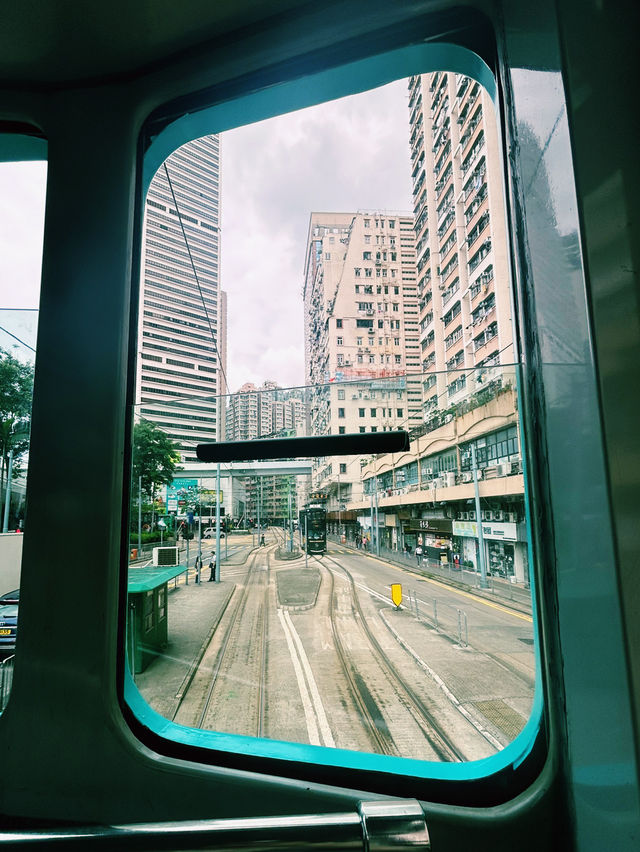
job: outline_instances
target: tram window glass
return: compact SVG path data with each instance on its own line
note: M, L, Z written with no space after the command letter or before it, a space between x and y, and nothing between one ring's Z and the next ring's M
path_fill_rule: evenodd
M23 534L29 534L25 521L26 480L29 458L29 440L43 240L46 175L46 163L37 161L0 162L0 280L3 284L0 299L0 712L4 709L10 697L18 627Z
M309 746L309 761L428 776L436 763L469 763L493 756L525 754L537 729L536 659L519 388L521 368L515 354L499 141L492 100L460 74L439 72L414 76L379 89L190 142L173 152L151 180L146 198L133 449L127 657L135 685L127 695L172 722L178 740L225 750L231 733L236 751L290 760L289 744ZM408 453L232 464L206 468L196 458L197 443L308 435L383 432L405 428L411 441ZM168 616L162 628L143 598L142 619L154 629L139 653L138 590L157 587ZM379 286L377 302L361 302L361 262L368 276L399 278L393 293ZM402 605L391 602L390 588L402 584Z

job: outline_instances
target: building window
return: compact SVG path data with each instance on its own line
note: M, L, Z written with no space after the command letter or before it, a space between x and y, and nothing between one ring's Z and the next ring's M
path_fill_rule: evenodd
M338 430L339 434L345 434L346 431L344 426L339 426Z
M340 468L339 472L342 474L346 474L347 472L347 467L346 463L340 463Z
M370 244L371 240L371 236L370 235L366 235L365 234L364 239L365 244Z
M338 336L337 339L337 344L338 346L342 346L343 344L343 338L342 336Z
M394 312L398 312L399 311L399 307L398 303L393 303L392 308Z
M395 221L394 219L390 219L389 222L389 228L395 228Z
M403 410L402 408L398 408L397 411L397 417L402 418L403 416Z
M331 255L330 252L326 252L328 253L325 253L325 260L329 260L331 259Z
M361 337L357 337L357 344L358 346L362 346L363 344L363 338Z
M355 276L356 277L360 277L361 275L361 268L354 268Z
M359 432L362 433L363 433L367 430L366 429L364 426L360 426L359 428Z
M360 417L364 417L365 415L365 409L363 408L359 408L359 415Z
M365 268L365 277L371 278L372 276L372 269L370 268Z
M396 364L400 364L401 362L401 356L399 355L395 355L395 362Z
M340 400L344 400L345 398L345 393L344 389L339 389L338 392L338 399Z
M363 254L363 260L370 260L372 259L372 255L371 251L364 251Z
M371 220L366 218L364 220L364 227L367 228L371 227Z
M337 364L340 366L342 366L344 361L344 357L343 354L338 354L337 359Z
M338 418L345 418L345 409L341 407L339 407L338 410Z
M371 428L371 432L376 432L378 431L378 427L376 426L372 426Z
M372 417L376 417L377 415L377 409L375 408L371 408L370 411Z
M341 319L336 319L336 327L338 328L342 328L343 326L343 320Z

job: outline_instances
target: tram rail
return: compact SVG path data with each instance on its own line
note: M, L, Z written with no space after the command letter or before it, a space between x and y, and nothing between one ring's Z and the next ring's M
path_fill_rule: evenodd
M346 578L350 588L351 598L358 622L368 641L374 650L381 667L394 687L402 693L402 699L411 714L422 730L427 740L440 760L449 762L462 761L465 757L456 746L443 728L433 717L418 694L398 671L374 634L366 618L355 586L355 582L350 572L336 560L325 554L323 561L330 562L342 571ZM366 703L361 694L357 704ZM332 626L334 622L333 605L332 607ZM336 647L340 646L337 640ZM393 753L386 750L384 753Z

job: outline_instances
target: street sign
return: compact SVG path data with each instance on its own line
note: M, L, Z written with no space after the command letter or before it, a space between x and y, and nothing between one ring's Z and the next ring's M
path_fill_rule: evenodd
M393 603L396 607L399 607L402 601L402 588L401 584L391 584L391 599Z

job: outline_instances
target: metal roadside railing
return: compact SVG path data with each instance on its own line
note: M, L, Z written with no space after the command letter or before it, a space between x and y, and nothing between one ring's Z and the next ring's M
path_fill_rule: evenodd
M12 684L15 655L13 655L0 662L0 712L3 712L7 705L11 689Z
M467 613L461 609L436 598L423 595L419 599L416 590L409 589L407 593L409 609L418 621L432 624L437 631L451 637L461 646L467 647L469 642Z
M531 591L528 586L512 582L511 580L491 575L486 578L487 585L482 587L480 573L448 562L446 564L430 558L422 558L419 562L415 554L408 554L380 546L380 558L390 562L447 582L454 586L474 591L482 595L510 602L516 607L530 614L532 610ZM365 552L376 556L376 550L358 551L352 541L343 542L340 536L327 532L327 540L360 552Z

